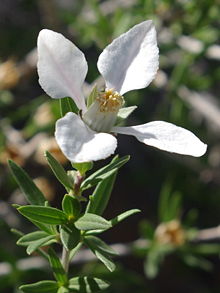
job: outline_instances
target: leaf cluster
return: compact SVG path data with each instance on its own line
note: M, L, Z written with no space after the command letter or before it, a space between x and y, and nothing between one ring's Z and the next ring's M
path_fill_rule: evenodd
M121 167L129 160L129 156L119 158L118 156L114 157L110 163L86 177L86 172L92 168L91 162L73 165L75 169L67 172L57 160L47 151L45 155L47 161L54 174L58 180L65 188L67 192L62 199L61 209L50 206L44 195L39 189L26 172L13 161L9 161L9 165L15 179L22 190L26 199L29 204L22 206L15 206L19 213L35 225L39 230L21 236L17 242L18 245L26 247L26 251L29 255L36 251L45 257L48 261L55 277L56 281L42 281L32 284L20 286L20 289L24 292L96 292L107 287L107 283L101 279L88 277L81 277L69 278L64 266L57 254L52 246L55 243L61 245L64 250L68 252L68 264L80 248L84 245L89 248L92 252L106 267L111 272L116 268L112 258L118 254L115 251L97 236L103 232L113 227L128 217L140 211L136 209L125 212L109 220L105 219L102 215L108 203L118 170ZM83 195L83 191L91 188L94 189L88 200L87 205L83 212L81 202L87 200Z

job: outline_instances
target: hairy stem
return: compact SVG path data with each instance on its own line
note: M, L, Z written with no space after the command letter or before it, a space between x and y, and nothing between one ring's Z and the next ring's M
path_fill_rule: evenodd
M63 246L62 255L62 262L65 272L68 273L69 265L69 261L70 251L68 250L64 247Z
M77 171L77 175L75 179L74 190L75 195L80 195L80 188L82 181L83 183L84 177L84 176L79 173L81 172Z

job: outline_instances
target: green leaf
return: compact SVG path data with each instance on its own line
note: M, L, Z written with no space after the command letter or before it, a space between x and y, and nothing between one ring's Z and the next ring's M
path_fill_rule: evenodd
M120 125L126 118L128 118L131 113L132 115L132 112L138 107L136 106L129 106L131 107L126 107L119 109L119 111L117 115L117 118L116 125Z
M24 285L20 286L19 289L25 293L56 293L59 287L58 286L57 282L48 280L44 280L36 283Z
M74 188L72 186L70 181L67 175L67 174L61 164L47 151L45 152L45 156L54 174L59 181L66 189L68 191Z
M110 224L112 225L108 228L106 229L95 230L91 230L86 233L86 235L98 234L103 232L108 229L116 225L128 217L132 215L140 212L140 210L138 209L134 209L127 211L117 216L108 222L112 223Z
M60 236L62 243L67 250L71 250L74 248L78 245L80 241L80 237L81 235L79 230L74 227L76 226L72 225L62 225L60 229Z
M199 254L206 255L215 254L219 254L219 244L205 243L201 244L198 244L190 246L189 247L190 252L193 254Z
M37 205L44 206L44 204L46 200L43 194L25 171L19 166L14 162L11 160L8 161L12 173L17 183L20 187L24 194L26 199L29 203L33 205Z
M158 259L157 254L153 253L155 254L150 253L152 254L149 253L148 257L145 259L144 264L144 271L146 275L149 279L152 279L156 277L159 271L160 264L160 260Z
M184 261L188 266L193 267L199 268L204 270L207 271L211 271L213 268L213 264L211 262L204 258L196 256L189 254L185 255L182 256L182 257Z
M117 216L111 220L110 221L112 225L113 226L117 225L119 223L130 216L140 212L142 212L138 209L132 209L130 210L129 210Z
M55 208L49 207L29 206L21 206L23 207L19 207L18 210L22 215L29 219L40 223L47 224L56 225L63 224L67 222L67 217L65 213Z
M69 112L78 113L78 109L76 105L73 100L69 97L64 97L66 98L59 99L60 107L60 112L62 117L66 115L65 114Z
M50 248L48 251L50 265L52 269L54 275L56 279L59 283L60 285L64 285L67 284L68 280L64 269L60 261L60 260L56 254L53 249Z
M77 175L77 171L75 170L68 170L67 173L68 178L72 186L74 186Z
M90 105L94 102L98 95L97 85L95 85L90 94L88 98L87 99L87 107L88 109Z
M59 288L57 292L58 293L69 293L69 289L67 289L67 288L62 286L62 287Z
M24 233L17 229L11 228L10 230L15 236L20 237L24 236Z
M91 246L96 249L108 254L112 256L115 256L119 254L115 251L108 245L102 240L99 238L95 236L90 235L85 237L87 243L88 240L90 242L90 246Z
M144 271L148 278L152 279L156 277L159 271L160 266L164 259L166 255L167 255L174 251L174 249L172 246L168 245L153 245L148 251L147 257L144 263Z
M102 217L94 214L86 213L75 222L75 226L80 230L103 230L107 229L111 227L111 223Z
M75 169L79 171L82 176L86 174L86 172L92 169L93 167L93 162L84 162L82 163L72 163L72 165Z
M86 245L87 245L96 256L111 272L115 270L115 265L111 258L117 254L112 248L107 245L107 244L97 237L93 236L86 236L84 240Z
M67 214L69 220L75 220L79 217L81 208L81 206L78 200L74 197L70 195L66 194L63 199L62 202L62 207L63 211Z
M57 230L56 231L56 226L51 225L47 224L42 224L44 223L37 222L29 218L28 218L33 224L41 230L45 231L47 233L52 235L56 234Z
M50 235L49 234L43 231L34 231L36 232L32 232L23 236L17 241L17 245L26 246L27 246L32 242L46 237Z
M105 281L97 278L87 277L76 277L69 280L69 288L75 291L82 293L93 293L98 292L105 289L109 287L109 283L108 283Z
M130 158L129 156L125 156L119 159L117 155L108 165L100 169L95 172L82 182L81 186L82 190L87 189L95 185L100 181L106 178L111 175L118 169L124 165L129 159Z
M47 246L53 243L57 242L57 241L53 235L50 235L46 237L35 241L28 245L27 250L26 248L27 254L31 255L29 254L31 254L39 248L43 246Z
M79 242L77 246L71 250L69 259L71 260L81 248L83 244L82 242Z
M114 184L117 175L117 171L116 170L113 174L100 182L98 184L93 193L90 197L90 200L87 206L86 213L93 213L98 215L102 215L109 201L110 197Z

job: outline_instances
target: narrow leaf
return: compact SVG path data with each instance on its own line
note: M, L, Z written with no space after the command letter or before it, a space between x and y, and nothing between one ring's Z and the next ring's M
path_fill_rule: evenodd
M108 229L116 225L128 217L141 211L138 209L133 209L128 211L127 211L123 213L122 214L117 216L108 222L112 223L111 224L111 226L109 228L105 229L95 230L91 230L86 233L86 235L92 235L102 233Z
M24 233L17 229L11 228L10 230L12 233L18 237L20 237L24 236Z
M111 223L102 217L94 214L87 213L85 214L75 222L75 226L80 230L103 230L107 229L111 227Z
M105 265L110 272L113 272L115 270L116 266L115 264L109 256L104 253L99 251L95 251L95 254L98 259Z
M71 250L69 259L71 260L77 253L81 248L83 244L82 242L79 242L77 246Z
M66 194L63 199L62 204L62 208L63 210L67 215L70 221L71 220L75 220L79 217L81 208L81 206L78 200L74 197L67 194Z
M76 277L69 280L69 288L75 291L82 293L93 293L98 292L105 289L109 287L109 283L108 283L105 281L97 278L85 277Z
M115 256L119 254L115 251L108 245L102 240L99 238L95 236L90 235L85 237L86 241L89 241L91 247L92 247L97 250L102 251L102 252L107 254L111 256Z
M17 241L17 245L28 246L30 243L31 242L44 238L48 236L49 236L49 234L43 231L34 231L36 232L32 232L23 236Z
M140 212L142 212L138 209L131 209L133 210L129 210L117 216L110 221L112 225L113 226L114 226L130 216Z
M60 104L60 112L62 117L66 115L65 114L69 112L78 113L78 109L76 105L72 99L68 97L64 98L63 98L59 100Z
M87 206L86 212L89 213L93 213L98 215L102 215L109 201L110 197L114 184L117 175L117 171L116 170L113 174L100 182L98 184L93 193L90 197L90 200Z
M47 224L44 224L33 220L29 218L30 221L37 227L41 230L42 230L51 235L57 234L56 233L57 231L55 226Z
M82 186L81 184L82 189L86 189L89 188L98 183L98 181L103 180L101 179L107 178L107 176L101 177L104 175L109 172L108 176L112 175L114 173L114 169L115 171L121 167L128 161L130 157L129 156L125 156L121 158L119 158L116 156L108 165L98 170L83 181Z
M105 243L100 239L94 236L86 236L84 240L86 245L87 245L100 261L104 263L104 264L111 272L115 270L115 265L111 258L113 258L111 257L118 254L113 250Z
M73 187L67 175L67 174L61 164L47 151L45 152L45 156L53 172L56 177L60 182L67 190L68 191L72 189Z
M29 255L31 254L39 248L43 246L46 246L51 244L52 243L57 242L57 241L53 235L49 235L49 236L39 239L35 241L34 241L28 245L27 250L26 250Z
M61 211L55 208L49 207L29 206L21 206L23 207L19 207L18 210L21 214L31 220L33 220L40 223L47 224L55 225L64 224L66 221L67 223L67 216Z
M60 261L60 260L56 254L53 249L50 248L48 251L49 257L50 266L51 266L53 272L56 279L60 284L60 285L64 285L66 284L68 280L66 274L62 265Z
M24 285L20 286L19 289L25 293L56 293L58 289L58 285L57 282L48 280L44 280L46 281L41 281L36 283Z
M60 236L62 243L67 250L71 250L77 246L79 244L80 240L80 231L77 229L76 229L74 225L62 225L60 229Z
M14 162L11 160L9 160L9 165L12 173L17 183L20 187L24 194L26 199L29 203L33 205L37 205L44 206L44 204L46 200L43 194L25 171L19 166Z
M189 254L185 255L183 257L184 262L189 266L198 268L202 269L206 271L211 271L213 268L213 264L208 260L202 257L196 256Z

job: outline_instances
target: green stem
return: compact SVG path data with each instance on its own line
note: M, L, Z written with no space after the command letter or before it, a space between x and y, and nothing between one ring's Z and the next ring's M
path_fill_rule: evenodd
M70 251L68 250L64 247L63 246L62 257L62 262L65 272L68 273L69 265L69 261Z

